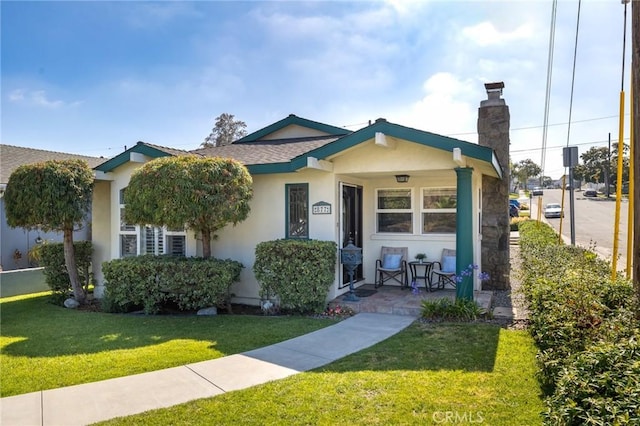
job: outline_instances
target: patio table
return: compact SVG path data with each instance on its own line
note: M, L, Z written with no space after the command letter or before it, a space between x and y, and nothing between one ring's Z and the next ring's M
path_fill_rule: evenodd
M423 261L412 261L408 262L411 273L411 283L416 282L416 287L418 284L418 280L423 280L427 291L432 291L431 273L433 266L433 262ZM418 267L424 267L424 271L420 271Z

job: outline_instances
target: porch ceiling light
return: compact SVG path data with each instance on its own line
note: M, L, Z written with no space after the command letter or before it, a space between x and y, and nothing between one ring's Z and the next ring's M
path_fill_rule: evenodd
M409 179L410 176L406 174L398 174L400 175L395 175L396 181L399 183L406 183L410 180Z

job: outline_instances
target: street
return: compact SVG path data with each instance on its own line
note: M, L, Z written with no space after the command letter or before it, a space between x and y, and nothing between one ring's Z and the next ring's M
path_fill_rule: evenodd
M574 191L575 223L575 245L591 249L605 259L611 262L613 251L613 243L615 220L615 195L608 199L601 197L584 197L582 191ZM544 219L544 206L549 203L562 203L562 189L544 189L544 196L532 198L532 218L537 218L537 204L541 202L540 220L549 224L558 232L562 225L562 235L565 243L570 244L571 236L570 191L564 190L564 219L554 218ZM629 205L626 198L621 201L618 246L618 257L617 270L624 270L626 266L626 255L628 228L628 211Z

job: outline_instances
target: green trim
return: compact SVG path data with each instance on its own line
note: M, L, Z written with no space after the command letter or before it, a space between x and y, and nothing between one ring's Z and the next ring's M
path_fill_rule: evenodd
M309 231L310 233L309 224L309 183L289 183L285 185L285 239L300 239L304 240L309 239ZM306 206L306 219L305 217L306 225L306 236L302 237L293 237L289 235L290 215L290 190L293 188L304 188L306 198L305 202Z
M473 276L466 276L462 274L468 266L474 264L473 219L473 201L472 168L456 168L457 182L457 202L456 235L456 274L462 278L461 282L458 282L456 288L456 297L471 300L473 300Z
M171 156L171 154L148 145L143 142L138 142L137 144L122 153L95 167L94 170L103 171L101 172L107 173L112 171L118 167L130 161L130 153L139 153L149 157L156 158Z
M320 159L326 159L343 151L374 138L376 132L381 132L388 136L406 140L426 146L451 152L456 148L460 148L463 155L490 164L498 176L502 177L500 166L495 156L493 149L468 142L387 122L383 120L379 120L372 125L345 136L333 142L293 159L291 163L293 171L306 167L308 157L314 157Z
M287 117L277 122L252 133L234 142L234 143L253 142L261 139L266 136L291 125L296 125L324 132L330 135L344 135L350 133L350 131L346 129L318 122L302 118L292 114Z

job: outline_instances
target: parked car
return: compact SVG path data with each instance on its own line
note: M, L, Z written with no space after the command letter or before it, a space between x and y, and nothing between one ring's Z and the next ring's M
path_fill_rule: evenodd
M597 191L594 189L586 189L583 193L584 197L596 197L597 195Z
M557 218L564 217L564 213L560 204L556 203L550 203L545 206L544 210L544 214L545 218Z
M509 199L509 211L510 217L519 217L519 213L521 208L521 206L520 202L516 199Z
M540 187L534 187L532 191L532 195L535 196L542 196L543 194L543 189Z

